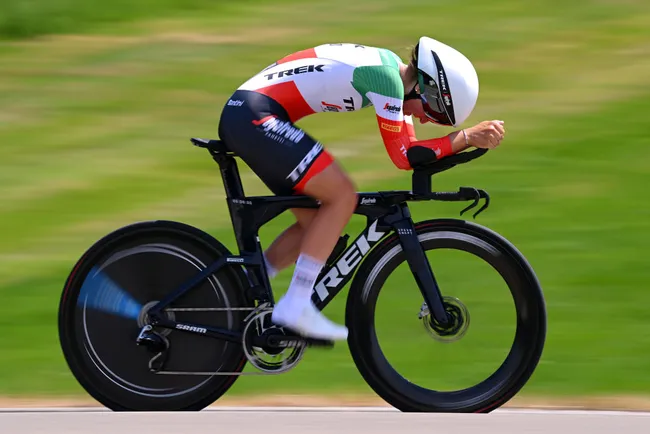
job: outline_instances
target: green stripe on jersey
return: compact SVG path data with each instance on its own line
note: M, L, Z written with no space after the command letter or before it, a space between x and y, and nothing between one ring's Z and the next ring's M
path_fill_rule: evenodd
M394 67L382 65L357 67L354 71L352 85L363 97L362 106L364 107L370 104L366 94L371 92L388 97L400 99L404 99L404 88L396 63Z
M383 65L395 68L399 71L398 61L401 61L396 54L389 50L380 48L378 51Z

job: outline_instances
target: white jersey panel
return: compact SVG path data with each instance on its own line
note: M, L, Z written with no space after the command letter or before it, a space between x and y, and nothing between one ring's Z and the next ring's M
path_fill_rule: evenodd
M248 90L254 90L286 82L293 82L296 86L306 103L316 112L339 112L354 111L360 109L362 105L362 96L356 91L352 85L353 72L355 67L338 61L324 58L305 58L276 65L261 72L243 84L239 89Z
M354 67L374 65L381 65L382 61L377 48L373 47L368 47L356 44L343 43L341 44L326 44L315 47L315 52L319 58L329 59L338 61Z
M303 97L309 106L316 112L343 112L359 110L362 105L362 97L353 87L352 82L354 70L354 66L328 59L320 59L326 66L327 75L319 76L314 75L305 80L297 79L296 84Z
M390 97L378 94L370 91L367 95L375 109L377 115L389 120L400 122L404 120L403 107L403 101L400 99Z
M256 90L288 82L293 82L304 100L314 112L343 112L361 110L363 102L363 97L352 85L355 67L382 65L382 59L379 48L347 43L341 44L326 44L314 47L314 51L317 57L307 57L273 65L260 72L241 85L238 89L247 90Z

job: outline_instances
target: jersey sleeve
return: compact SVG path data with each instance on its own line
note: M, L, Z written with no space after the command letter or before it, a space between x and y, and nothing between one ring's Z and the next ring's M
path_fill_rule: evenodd
M407 156L407 151L410 147L415 145L427 147L433 150L438 158L452 154L451 142L448 136L434 139L417 141L411 116L404 116L402 107L404 95L403 83L397 69L386 66L376 66L367 68L359 73L358 82L363 83L365 92L363 93L374 106L380 133L387 152L391 160L396 167L403 170L411 169Z

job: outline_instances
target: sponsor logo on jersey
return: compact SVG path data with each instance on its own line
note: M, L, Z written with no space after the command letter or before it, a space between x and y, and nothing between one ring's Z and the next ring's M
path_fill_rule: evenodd
M401 106L395 105L391 105L391 104L387 102L384 107L383 109L388 112L391 113L399 113L401 110Z
M280 120L274 116L268 116L258 121L254 120L252 123L262 129L267 137L268 137L283 144L286 140L297 143L305 136L305 132L300 129L295 127L289 122Z
M286 76L290 76L307 73L318 72L324 72L323 68L326 66L322 64L320 65L307 65L295 68L272 73L263 75L269 80L271 80L274 78L281 78Z
M401 130L401 126L397 125L393 125L382 122L380 125L381 128L388 131L395 132L400 132Z
M238 107L243 105L244 103L244 101L242 100L229 100L227 104L229 106L233 106Z
M339 112L344 109L343 108L343 107L333 104L328 103L324 101L321 101L323 111L330 112Z
M315 159L316 159L323 149L323 145L317 142L312 148L309 152L289 175L287 178L294 182L298 181L303 174L308 168Z

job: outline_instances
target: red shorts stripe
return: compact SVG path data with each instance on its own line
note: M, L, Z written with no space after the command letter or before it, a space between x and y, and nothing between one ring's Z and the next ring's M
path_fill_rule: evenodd
M272 118L276 117L278 117L274 115L270 115L258 120L254 120L252 121L253 125L258 126L263 124Z
M334 160L334 159L327 151L323 150L320 154L314 161L301 180L295 185L294 190L300 193L304 194L303 190L309 180L322 171L328 167Z

